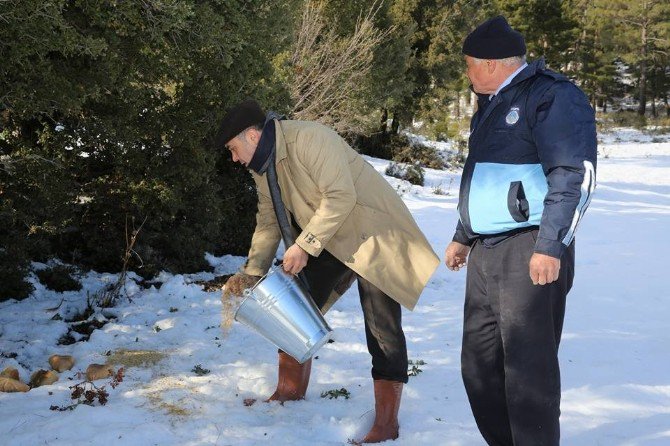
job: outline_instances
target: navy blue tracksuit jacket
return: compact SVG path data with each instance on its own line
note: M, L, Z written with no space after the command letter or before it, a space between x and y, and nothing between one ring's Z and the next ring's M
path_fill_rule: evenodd
M545 68L544 60L540 59L531 63L490 101L488 95L479 95L479 109L472 119L468 155L462 176L458 209L460 218L453 240L469 246L477 237L494 244L516 232L540 227L535 252L559 258L573 239L576 228L588 205L595 186L596 148L596 133L594 112L585 94L564 76Z

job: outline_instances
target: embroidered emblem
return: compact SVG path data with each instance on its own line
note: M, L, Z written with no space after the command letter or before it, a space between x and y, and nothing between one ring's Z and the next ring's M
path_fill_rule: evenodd
M508 113L505 119L506 123L509 125L513 125L517 123L519 119L520 115L519 114L519 108L517 107L512 107Z

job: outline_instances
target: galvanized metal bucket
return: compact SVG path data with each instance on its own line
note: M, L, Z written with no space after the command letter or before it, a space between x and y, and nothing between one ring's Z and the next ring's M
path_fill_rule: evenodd
M271 269L264 277L251 288L244 291L245 298L235 314L234 318L256 331L275 345L301 363L306 361L324 344L330 339L332 332L322 315L308 294L293 276L283 271L280 265Z

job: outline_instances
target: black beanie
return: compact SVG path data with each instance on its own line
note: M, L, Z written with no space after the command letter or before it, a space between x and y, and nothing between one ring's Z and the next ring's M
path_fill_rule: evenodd
M515 56L521 56L526 54L526 48L524 38L520 33L512 29L506 20L503 16L498 16L484 22L468 35L464 42L462 51L465 55L480 59L502 59Z
M217 140L217 147L221 148L237 135L247 128L254 126L258 126L262 127L265 121L265 114L259 104L254 99L248 99L230 108L226 113L220 125Z

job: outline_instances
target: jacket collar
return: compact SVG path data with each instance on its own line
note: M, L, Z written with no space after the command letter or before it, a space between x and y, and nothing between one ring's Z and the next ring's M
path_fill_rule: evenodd
M474 128L478 127L480 123L484 121L490 114L495 107L500 103L502 94L517 85L535 76L537 72L545 69L545 62L544 58L540 58L532 62L513 78L511 82L500 90L493 98L489 100L489 94L484 94L476 93L478 99L479 111L476 115L474 123ZM471 85L470 89L474 92Z
M510 83L505 86L501 89L493 96L494 98L504 92L516 85L536 75L538 71L544 70L546 66L544 56L532 62L528 63L526 67L513 78ZM488 101L491 95L487 94L481 94L474 91L472 85L470 85L470 90L476 94L479 100Z
M254 154L248 165L249 168L259 174L264 174L272 159L275 151L276 139L275 137L276 129L273 119L268 117L263 127L262 133Z
M511 82L500 90L496 96L518 84L525 81L530 78L534 77L538 71L544 70L546 65L545 63L545 59L542 57L530 63L519 73L513 78Z
M287 142L283 126L284 121L274 120L276 128L276 153L275 157L276 164L287 157Z
M490 99L491 98L497 94L509 84L513 81L515 77L519 74L528 66L528 62L525 62L511 74L507 77L494 93L490 95Z

